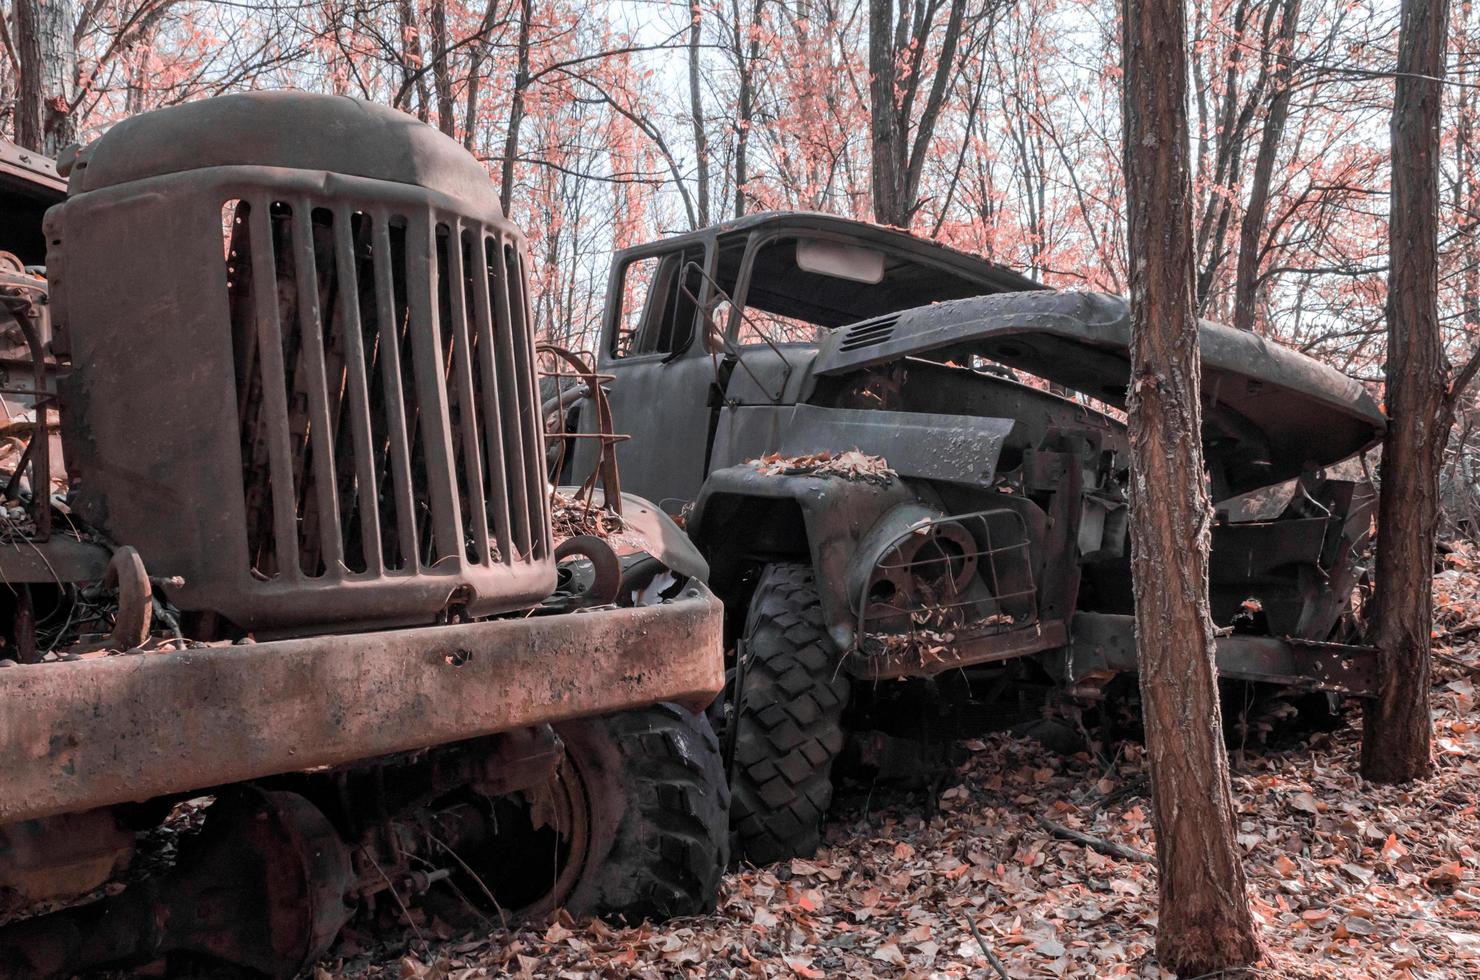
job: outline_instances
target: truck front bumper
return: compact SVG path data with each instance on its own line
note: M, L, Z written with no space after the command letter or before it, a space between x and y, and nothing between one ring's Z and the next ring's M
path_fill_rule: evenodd
M1215 659L1220 678L1275 684L1308 691L1324 691L1346 696L1369 698L1377 696L1377 652L1374 648L1285 637L1232 635L1217 637ZM1078 612L1073 618L1069 645L1062 651L1044 654L1042 662L1056 680L1070 688L1086 683L1093 685L1115 674L1137 670L1137 662L1133 616Z
M208 788L285 772L336 765L576 717L611 713L666 700L701 709L723 688L722 606L707 589L692 583L677 600L658 605L370 633L342 634L174 652L134 654L0 669L0 824Z

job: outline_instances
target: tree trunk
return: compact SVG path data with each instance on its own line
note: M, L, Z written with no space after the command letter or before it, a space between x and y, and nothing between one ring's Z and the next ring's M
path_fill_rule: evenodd
M438 128L447 136L456 138L456 112L451 75L451 57L447 18L446 0L432 0L429 19L432 42L432 56L435 60L431 67L436 95L438 112Z
M966 0L949 0L949 4L916 0L897 0L868 0L869 24L868 60L869 74L871 177L875 221L908 229L920 205L920 186L935 130L959 62L958 52L967 10ZM926 56L935 32L935 18L943 8L948 12L934 63ZM976 12L980 23L991 25L995 12L996 0L988 0ZM916 120L915 105L923 92L926 98ZM929 88L925 90L926 69L933 67Z
M901 226L906 224L900 208L899 191L903 135L899 122L896 92L896 54L893 42L893 0L869 0L869 40L868 49L870 84L869 89L871 118L872 184L875 220L881 224Z
M136 115L148 109L147 99L150 93L150 81L147 74L152 62L159 24L163 15L162 11L149 15L137 34L138 40L126 57L127 85L125 99L125 110L128 115Z
M709 155L701 86L700 63L701 27L701 16L702 8L697 1L690 5L691 20L688 43L688 63L691 115L695 152L698 218L701 226L706 226L710 223L709 186Z
M492 48L491 34L497 12L498 0L488 0L480 27L480 35L470 54L465 99L463 133L463 145L470 152L474 152L479 132L478 117L480 106L480 90L483 66Z
M17 97L15 128L16 143L54 158L64 146L77 141L71 104L76 86L76 64L72 36L77 17L69 0L16 0L14 7L17 56L20 70Z
M919 190L934 131L944 105L947 92L956 69L957 51L961 37L966 7L966 0L951 0L945 32L926 104L915 127L914 137L902 175L903 185L899 200L903 207L901 226L909 227L920 205ZM916 42L923 45L927 38L923 36Z
M1390 258L1384 398L1389 421L1381 462L1375 578L1374 644L1380 656L1380 695L1365 706L1361 767L1364 777L1379 782L1405 782L1431 773L1429 687L1433 559L1439 507L1439 472L1453 414L1447 395L1448 371L1437 314L1439 168L1441 108L1448 12L1448 0L1402 0L1399 36L1399 56L1391 127Z
M510 112L500 173L500 197L501 207L505 216L510 214L520 131L524 112L524 96L529 85L530 69L530 38L533 0L521 0L516 59L516 69L511 97Z
M1131 279L1132 337L1128 410L1132 460L1131 529L1137 641L1145 733L1151 771L1160 899L1157 952L1161 966L1184 976L1252 964L1260 952L1248 903L1244 873L1235 845L1235 822L1221 722L1207 584L1211 514L1200 439L1200 358L1194 304L1194 247L1188 162L1186 28L1181 0L1127 0L1123 3L1124 143Z
M759 54L762 17L766 0L754 0L750 10L749 30L742 21L740 0L732 0L734 53L736 59L738 84L737 101L736 140L734 154L734 218L742 217L746 210L746 185L749 179L748 148L754 113L754 72Z
M420 40L420 29L414 0L400 0L397 7L404 47L404 51L401 57L402 77L403 81L401 99L408 98L413 87L418 96L417 117L423 122L430 122L429 110L430 100L425 71L424 57Z
M1242 217L1236 270L1233 326L1251 332L1254 326L1268 197L1276 158L1282 140L1291 98L1291 81L1294 42L1301 0L1283 0L1282 20L1278 37L1277 65L1273 78L1273 93L1264 125L1251 183L1250 199Z

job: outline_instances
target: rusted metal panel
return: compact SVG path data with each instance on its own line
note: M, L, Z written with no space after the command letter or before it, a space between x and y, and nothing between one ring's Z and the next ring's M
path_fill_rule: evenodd
M406 751L545 722L611 712L667 700L702 707L723 686L721 606L708 591L695 583L678 600L660 605L353 635L341 635L0 669L0 824Z
M54 204L65 197L67 182L58 172L55 162L42 154L24 148L4 139L0 139L0 189L25 193L29 196Z
M998 662L1038 652L1063 647L1066 638L1064 625L1060 620L1047 623L1035 624L1028 628L982 636L960 635L935 656L924 659L909 648L890 650L874 655L855 653L846 662L848 672L867 681L891 680L914 677L932 677L950 670Z
M1362 697L1374 697L1377 689L1377 652L1374 648L1270 636L1232 635L1217 638L1216 661L1220 678L1272 683L1310 690L1321 690ZM1069 647L1063 652L1045 656L1045 666L1059 674L1061 680L1072 686L1077 679L1137 670L1133 617L1126 615L1079 613L1073 617Z
M847 447L884 458L892 469L902 476L989 486L994 478L1003 443L1014 424L1013 420L945 414L833 408L801 404L794 407L789 422L782 426L778 451L784 455L801 455Z
M119 826L113 813L105 809L59 815L48 819L24 821L0 827L0 917L46 901L71 898L91 890L128 865L133 853L134 835Z
M52 160L0 138L0 251L14 253L25 265L36 265L45 262L46 243L41 230L41 220L45 210L65 197L66 183L59 174Z
M59 583L94 582L103 578L110 560L110 553L102 546L70 537L58 535L45 542L0 542L0 582Z

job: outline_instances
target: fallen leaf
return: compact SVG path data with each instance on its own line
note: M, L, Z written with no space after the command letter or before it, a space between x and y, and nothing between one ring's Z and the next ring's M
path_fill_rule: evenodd
M1320 811L1318 802L1310 792L1300 792L1292 795L1289 799L1291 808L1312 815L1318 815Z
M823 980L826 976L824 971L813 968L811 957L792 955L783 957L783 962L798 976L808 980Z

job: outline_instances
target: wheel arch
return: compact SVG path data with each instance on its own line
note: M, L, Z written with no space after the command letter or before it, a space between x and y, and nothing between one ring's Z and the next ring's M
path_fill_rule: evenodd
M864 535L886 511L900 503L915 499L915 492L897 478L880 483L798 474L767 474L746 463L711 472L701 491L687 525L689 533L710 562L711 588L729 604L738 596L747 562L806 561L815 573L829 639L839 651L851 648L856 624L846 592L847 570Z

